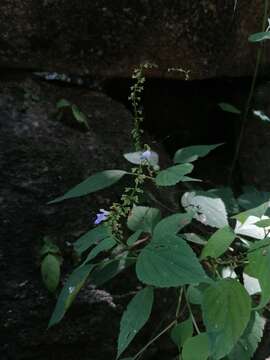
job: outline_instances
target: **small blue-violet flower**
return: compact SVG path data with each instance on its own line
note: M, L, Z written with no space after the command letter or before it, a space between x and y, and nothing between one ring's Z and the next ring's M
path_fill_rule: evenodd
M143 152L140 158L142 159L140 160L147 160L149 161L151 157L152 154L150 150L147 150Z
M94 222L95 225L97 225L104 221L106 221L109 215L109 211L103 210L105 209L101 209L99 210L100 212L96 214L96 220Z

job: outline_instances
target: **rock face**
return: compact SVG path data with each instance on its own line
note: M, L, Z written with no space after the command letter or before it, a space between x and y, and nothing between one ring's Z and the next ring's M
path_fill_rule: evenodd
M197 1L176 0L172 1L160 0L99 1L55 0L2 0L0 6L0 67L13 67L73 73L103 78L118 77L129 77L134 67L140 63L148 61L156 63L159 67L152 76L184 78L181 73L168 73L167 68L178 67L191 70L190 79L200 79L213 77L250 75L253 71L256 45L249 44L247 39L250 34L261 30L263 14L263 2L256 0L252 1L246 0L238 1L234 10L234 1L211 0Z
M85 92L79 89L54 88L45 84L41 87L30 80L20 83L1 84L0 103L0 145L1 189L0 193L1 211L0 241L1 303L0 311L1 325L1 340L0 359L78 359L78 349L80 349L80 359L106 359L113 353L121 309L121 301L113 300L110 294L87 286L80 296L74 310L61 325L47 332L48 320L55 304L55 297L49 295L41 283L38 254L44 235L53 236L60 247L65 260L62 269L64 275L71 269L72 259L66 241L72 241L91 226L95 213L100 206L106 208L109 200L115 198L115 190L100 193L89 198L71 201L54 206L45 205L48 201L56 197L94 172L106 168L123 168L125 164L121 155L124 150L130 150L130 142L131 116L125 108L102 94ZM54 118L53 114L56 102L61 96L75 103L89 116L89 132L84 132ZM110 326L102 326L106 318L110 318ZM114 308L113 301L119 306Z

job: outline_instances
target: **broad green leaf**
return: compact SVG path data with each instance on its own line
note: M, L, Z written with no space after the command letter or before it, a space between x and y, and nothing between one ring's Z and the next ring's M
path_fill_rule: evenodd
M249 321L251 312L251 301L250 297L242 285L236 279L223 279L209 286L203 293L203 301L202 306L204 323L206 327L210 345L210 354L214 359L218 360L229 354L243 333Z
M92 229L79 238L73 245L75 251L80 255L85 251L95 244L99 242L110 235L109 233L109 229L106 225L102 224Z
M268 201L264 203L255 208L250 209L234 216L232 218L236 219L242 223L242 224L249 218L247 217L254 216L260 218L264 215L269 207L269 201Z
M218 104L219 106L223 111L235 114L241 114L241 111L234 106L228 103L227 103L222 102Z
M183 347L182 355L182 359L185 360L207 360L209 355L209 342L208 337L206 333L200 333L200 334L190 338L186 341Z
M184 176L185 175L190 173L193 169L193 165L188 163L177 165L168 168L159 172L155 180L157 185L160 186L171 186L175 185L179 182L181 181Z
M162 219L156 226L154 229L154 233L153 234L156 240L160 237L164 237L168 233L176 235L180 230L189 224L192 220L193 214L191 213L177 213Z
M88 122L87 117L77 106L73 104L72 107L72 112L74 117L78 123L83 125L84 126L88 129L89 129L89 126Z
M265 228L270 226L270 218L266 219L264 219L259 221L254 224L257 226L263 228Z
M241 207L246 210L248 210L257 207L262 204L270 200L270 192L266 192L258 191L255 187L247 186L249 187L244 187L244 193L239 197L238 198L238 202Z
M186 192L182 197L181 201L182 205L187 212L194 212L194 218L199 221L206 225L213 226L211 227L221 228L228 225L227 214L224 202L219 198L213 198L212 195L198 195L194 192Z
M228 356L229 360L251 360L262 338L265 325L265 319L260 316L257 312L253 312L251 318L247 327L244 333L232 351Z
M182 322L175 325L172 330L170 335L172 340L178 348L181 348L187 340L188 339L193 336L193 325L192 320L193 319L189 318L188 319Z
M127 239L127 244L128 246L132 246L139 238L141 235L143 231L143 230L140 229L136 231Z
M47 254L42 260L41 265L41 272L43 281L47 289L51 292L55 292L58 286L60 279L60 274L61 260L59 256L51 254Z
M57 103L56 106L59 110L60 109L64 107L70 107L71 105L71 104L68 100L64 99L60 99Z
M103 251L107 251L111 249L116 245L116 241L113 238L109 237L100 241L90 252L86 258L84 262L85 263L89 262L92 260Z
M219 229L210 237L203 250L201 255L201 259L204 259L208 257L217 258L223 254L228 248L234 240L235 239L235 235L233 231L229 226L225 226L224 228Z
M130 162L130 163L138 165L143 163L145 160L142 159L142 153L143 155L144 151L136 151L138 152L128 153L124 154L124 158ZM158 166L159 162L159 156L156 152L151 150L151 154L148 160L149 164L153 166Z
M244 271L249 275L258 279L261 289L261 296L260 303L256 308L260 309L267 305L270 300L270 250L269 239L265 239L257 242L252 246L250 248L248 254L248 258L249 262L247 266L245 267Z
M249 39L248 37L249 42L259 42L263 41L268 40L270 39L270 32L268 31L264 32L261 32L255 33L249 36Z
M118 339L118 346L117 357L118 359L133 339L145 324L150 316L152 308L154 297L153 288L147 287L137 293L133 299L131 300L122 316L120 326L120 331Z
M108 187L112 185L121 179L126 174L126 171L118 170L104 170L106 171L99 172L91 176L70 190L62 196L57 198L49 203L50 204L56 203L67 199L79 197L89 194Z
M213 145L198 145L186 147L178 150L176 152L173 159L174 163L187 163L195 161L200 157L204 157L210 153L210 152L223 144L217 144Z
M55 308L48 325L50 327L58 323L64 316L66 312L70 306L92 270L94 267L94 265L88 264L87 265L81 266L75 269L69 277L61 291L58 297L57 302Z
M152 233L155 226L159 221L161 217L160 211L156 208L147 207L143 206L134 206L132 209L131 213L128 218L127 223L128 228L133 231L141 230L144 232Z
M205 273L193 251L185 241L177 236L172 234L165 234L164 236L157 239L153 238L150 244L143 248L137 259L136 268L136 272L139 280L146 284L158 287L176 287L188 284L194 284L202 282L209 282L210 280Z

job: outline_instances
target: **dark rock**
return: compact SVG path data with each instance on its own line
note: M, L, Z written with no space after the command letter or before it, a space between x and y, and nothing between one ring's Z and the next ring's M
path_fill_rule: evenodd
M240 76L253 74L256 45L249 44L247 39L250 34L261 30L263 15L263 2L246 0L238 1L234 11L234 1L217 1L213 0L197 1L176 0L172 1L160 0L105 1L45 0L38 2L31 0L2 0L0 6L0 66L64 72L106 78L123 76L129 77L134 67L140 63L148 61L156 63L160 68L151 75L162 77L184 78L181 73L168 73L167 68L178 67L190 70L191 79L197 79L226 76Z

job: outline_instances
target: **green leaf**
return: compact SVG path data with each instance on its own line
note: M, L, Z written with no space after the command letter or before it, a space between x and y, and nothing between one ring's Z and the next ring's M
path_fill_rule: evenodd
M209 145L198 145L186 147L178 150L176 152L173 159L174 163L186 163L196 161L199 157L204 157L210 153L210 152L223 144L219 143L221 144Z
M225 226L225 227L218 230L211 236L204 248L201 255L201 259L204 259L208 257L217 258L223 254L228 248L234 240L235 239L235 235L233 231L229 226Z
M70 306L92 270L94 267L94 265L89 264L82 266L75 269L69 277L61 291L58 297L56 305L53 313L49 322L49 327L50 327L58 323L64 316L66 312Z
M181 348L187 340L188 339L193 336L193 325L191 317L190 318L182 322L175 325L172 330L170 335L172 340L175 344L177 347Z
M202 282L209 282L210 280L205 273L192 249L189 246L184 240L172 234L165 234L162 238L160 235L157 239L154 237L150 244L143 248L137 259L136 268L136 272L139 280L146 284L161 287L176 287L188 284L194 284Z
M127 223L128 228L133 231L142 230L143 232L152 233L155 226L159 221L161 217L160 211L156 208L147 207L143 206L134 206L132 209L131 213L128 218Z
M193 169L193 165L188 163L185 164L177 165L168 168L159 172L155 180L157 185L160 186L172 186L176 184L181 181L184 176L185 175L190 173Z
M232 218L236 219L242 223L242 224L246 221L249 216L254 216L260 218L265 214L269 207L269 201L267 201L259 206L240 213L232 217Z
M266 320L260 316L257 312L252 312L252 315L248 325L244 333L232 351L228 356L229 360L251 360L262 338Z
M123 267L120 266L120 261L121 260L117 259L113 261L109 261L100 265L95 268L91 275L91 283L92 283L97 286L101 286L119 274L123 268Z
M45 236L43 240L44 242L42 247L41 248L39 253L41 257L42 257L50 253L51 254L58 255L60 254L60 250L58 246L49 238L51 237Z
M259 42L263 41L268 40L270 39L270 32L268 31L264 32L261 32L255 33L249 36L248 40L250 41L248 42Z
M257 242L252 246L251 246L249 250L248 255L249 264L246 266L244 271L249 275L258 279L261 289L262 293L261 294L260 304L255 309L260 309L267 305L270 300L270 250L269 239L265 239Z
M43 281L47 289L51 292L55 292L59 284L60 278L60 274L61 260L59 256L50 254L47 254L43 259L41 263L41 272Z
M185 342L182 353L182 359L185 360L207 360L209 355L209 342L208 337L206 333L200 333L200 334L191 338L190 338Z
M251 308L251 301L250 297L243 286L236 280L231 279L223 279L211 285L204 291L202 307L203 311L203 318L209 338L210 346L210 352L212 357L217 360L222 358L231 352L234 347L246 328L250 318Z
M270 226L270 219L265 219L261 220L255 223L255 225L261 228L265 228Z
M57 103L56 105L57 109L60 109L64 107L70 107L71 105L71 104L68 100L64 99L60 99Z
M124 158L130 162L130 163L138 165L142 164L145 160L142 159L142 153L143 155L144 151L137 151L139 152L128 153L124 154ZM146 161L152 166L158 166L159 162L159 156L156 152L151 150L151 154L148 160Z
M201 245L204 245L208 242L205 239L200 236L196 235L198 234L192 233L183 233L185 234L181 234L185 240L193 243Z
M187 212L193 212L195 219L203 223L203 224L218 228L221 228L228 225L227 214L224 202L219 198L213 198L212 195L198 195L194 192L186 192L182 197L181 202L183 206Z
M91 261L92 260L103 251L107 251L111 249L116 245L116 241L112 238L108 237L100 241L90 252L86 258L83 264L84 264Z
M140 229L138 230L131 235L127 240L127 244L128 246L132 246L139 238L141 235L143 231L143 230Z
M150 316L152 308L153 302L154 297L153 288L147 287L137 293L133 299L129 303L126 310L123 314L120 325L120 331L118 339L118 347L117 358L119 358L124 351L145 324Z
M99 242L110 235L108 227L104 224L102 224L92 229L79 238L73 245L75 251L80 255L94 244Z
M108 187L112 185L121 179L126 174L126 171L118 170L104 170L106 171L99 172L91 176L70 190L62 196L57 198L49 203L50 204L56 203L67 199L79 197L101 190Z
M222 102L218 104L219 106L223 111L235 114L241 114L241 111L234 106L228 103L227 103Z
M72 112L74 117L78 123L83 125L84 126L88 129L89 129L89 126L88 122L87 117L77 106L73 104L72 107Z
M172 215L171 215L163 219L158 223L154 229L154 233L153 234L156 239L160 237L164 237L168 233L176 235L180 230L189 224L192 220L193 214L191 213L177 213Z

